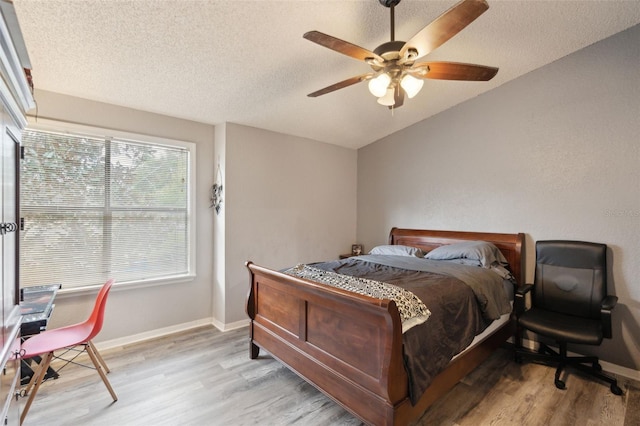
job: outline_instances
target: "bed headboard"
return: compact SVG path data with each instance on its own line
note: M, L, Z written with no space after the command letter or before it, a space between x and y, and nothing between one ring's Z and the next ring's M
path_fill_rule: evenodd
M426 230L394 228L391 229L389 237L389 244L396 245L405 245L422 249L424 252L428 252L439 246L450 244L467 240L479 240L493 243L503 254L509 263L510 269L519 284L523 284L525 277L524 273L525 255L524 233L511 234L499 233L470 232L458 231Z

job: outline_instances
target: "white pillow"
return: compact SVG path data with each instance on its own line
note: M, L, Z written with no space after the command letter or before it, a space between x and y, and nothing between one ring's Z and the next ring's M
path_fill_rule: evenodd
M413 247L401 245L381 245L373 248L368 254L375 255L386 255L409 256L421 258L425 256L421 249Z

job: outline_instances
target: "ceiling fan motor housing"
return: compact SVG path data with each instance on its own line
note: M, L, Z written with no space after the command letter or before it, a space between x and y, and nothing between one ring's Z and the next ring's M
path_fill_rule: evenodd
M403 41L390 41L383 44L374 49L374 53L388 60L393 58L385 57L385 54L395 53L397 58L399 52L406 43Z

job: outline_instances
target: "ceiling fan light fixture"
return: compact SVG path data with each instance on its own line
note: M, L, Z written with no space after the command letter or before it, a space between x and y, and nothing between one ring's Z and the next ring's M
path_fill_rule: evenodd
M388 90L389 85L391 81L391 77L386 73L382 73L377 76L369 81L368 87L371 93L375 96L379 98L385 96Z
M414 77L408 74L406 74L402 79L400 83L401 86L405 91L408 97L412 98L418 94L423 86L424 82L423 80Z
M395 91L393 87L389 87L386 91L386 94L378 99L378 103L385 106L391 106L395 105L395 98L394 93Z

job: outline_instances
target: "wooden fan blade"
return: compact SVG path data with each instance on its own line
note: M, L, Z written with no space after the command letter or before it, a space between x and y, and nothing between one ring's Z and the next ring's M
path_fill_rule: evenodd
M472 81L489 81L497 74L498 68L489 66L451 62L425 62L416 64L407 71L416 77L420 77L428 79L455 80Z
M426 55L440 46L454 36L477 18L489 8L489 6L486 0L463 0L437 18L418 33L403 46L400 51L400 57L404 57L409 49L414 49L418 52L416 59Z
M373 73L369 73L357 76L356 76L334 84L314 92L307 95L309 97L316 97L338 90L360 82L368 79L373 76Z
M306 39L333 50L348 56L362 61L366 61L366 59L373 58L380 62L384 62L384 59L375 53L361 47L334 37L317 31L309 31L302 36Z

